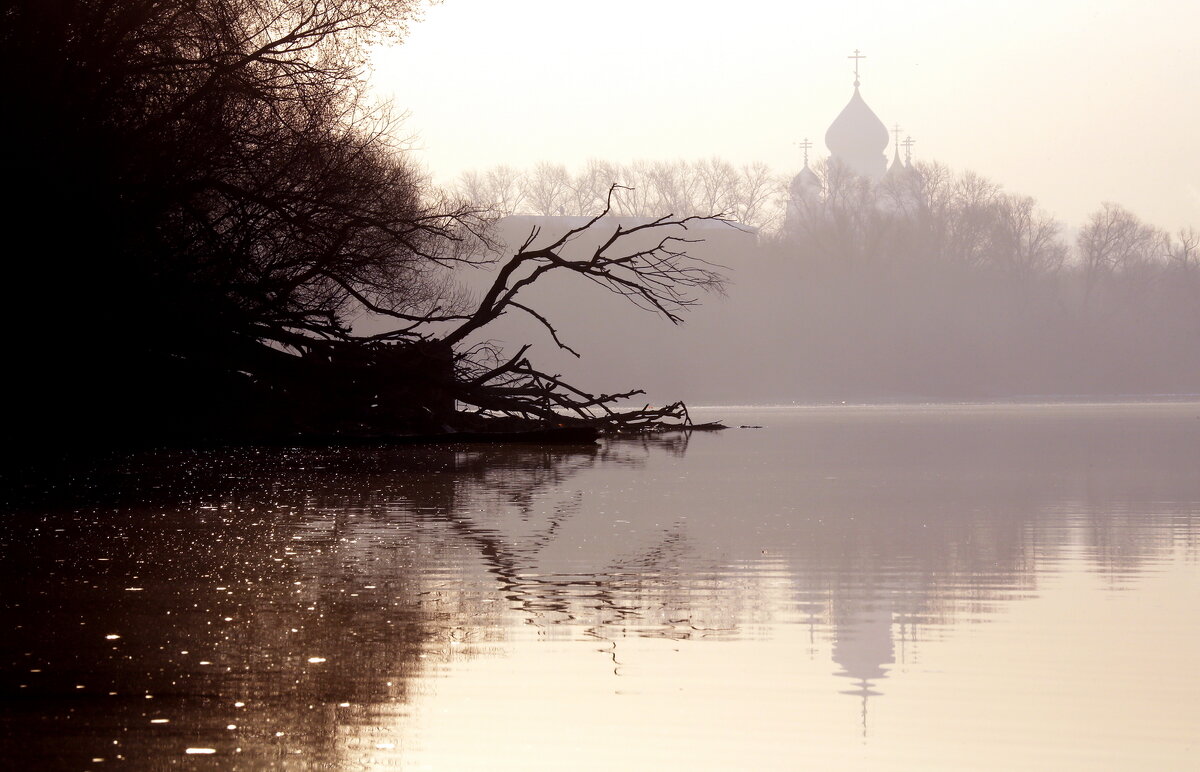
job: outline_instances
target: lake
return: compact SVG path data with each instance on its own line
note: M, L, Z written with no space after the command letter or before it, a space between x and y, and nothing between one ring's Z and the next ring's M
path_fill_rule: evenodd
M4 766L15 769L556 770L877 770L1185 770L1200 763L1200 403L1144 404L853 406L696 409L693 417L759 427L604 442L595 448L470 446L325 450L272 448L176 450L67 462L17 481L0 518L5 633L0 648Z

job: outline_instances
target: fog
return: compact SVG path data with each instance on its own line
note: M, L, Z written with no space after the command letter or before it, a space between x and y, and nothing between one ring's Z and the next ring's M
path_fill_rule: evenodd
M855 8L671 2L607 4L601 12L534 0L497 4L460 0L431 8L402 46L376 51L373 87L406 110L411 153L446 190L505 215L498 232L510 255L536 226L547 240L578 224L560 217L596 215L608 184L628 185L612 209L626 218L723 214L749 231L709 239L693 252L728 269L727 295L706 297L678 328L602 291L578 275L546 277L525 294L581 358L559 348L536 320L507 315L485 333L511 350L532 341L531 361L591 392L644 388L650 401L755 403L1156 397L1200 393L1200 280L1195 229L1200 223L1200 159L1193 140L1200 104L1189 96L1200 75L1200 49L1194 43L1200 7L1191 2L1016 3L987 7L938 2L856 4ZM488 278L470 270L459 279L479 290ZM573 244L577 256L595 240Z
M730 279L725 295L706 295L676 326L577 275L549 276L528 289L523 301L552 321L562 341L582 356L560 349L538 321L512 312L487 328L486 337L510 350L532 341L529 357L536 365L590 391L610 393L644 387L649 401L683 399L693 404L787 404L792 402L1014 400L1169 396L1196 393L1200 378L1200 272L1194 247L1147 226L1121 207L1102 208L1080 233L1067 233L1022 197L1010 196L972 175L953 176L944 169L924 168L920 184L925 203L908 213L866 187L811 204L780 229L760 233L716 221L693 223L686 236L706 240L689 248L695 256L723 266ZM514 252L536 226L541 228L535 247L586 221L582 218L512 216L499 221L498 234ZM602 220L564 250L567 258L582 259L626 219ZM491 274L477 269L464 277L479 291Z
M10 187L9 318L31 328L10 334L0 499L1 733L12 769L57 769L123 762L137 769L793 769L799 757L822 769L1177 769L1194 764L1200 639L1200 166L1197 162L1200 3L1195 0L802 4L700 0L128 0L77 2L6 3L0 41L10 120L0 124Z

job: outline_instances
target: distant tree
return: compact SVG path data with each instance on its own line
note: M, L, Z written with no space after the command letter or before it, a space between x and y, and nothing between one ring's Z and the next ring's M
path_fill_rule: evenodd
M1078 236L1077 243L1082 266L1086 272L1097 275L1126 271L1154 260L1156 249L1161 239L1161 234L1122 206L1106 201L1098 211L1092 214Z
M825 159L814 165L820 192L803 195L793 202L790 217L781 236L787 244L808 262L819 264L862 265L890 260L897 253L899 244L893 240L893 217L888 208L881 206L880 189L841 164Z
M1175 234L1163 234L1163 246L1167 263L1178 271L1189 273L1195 272L1200 265L1200 233L1193 227L1182 228Z
M572 203L572 181L564 165L558 164L540 163L532 173L521 177L519 183L523 193L522 200L526 202L533 213L544 215L565 215Z
M1089 219L1077 237L1077 247L1083 283L1083 310L1086 315L1094 310L1096 295L1102 291L1108 291L1111 296L1136 294L1141 295L1152 278L1151 273L1159 256L1158 251L1164 235L1155 228L1142 222L1136 215L1117 204L1106 202Z
M1183 334L1189 338L1200 335L1200 233L1193 227L1180 228L1175 234L1164 233L1162 237L1162 247L1164 262L1164 293L1166 301L1161 309L1166 313L1183 320Z
M699 161L635 161L626 165L592 159L578 173L572 174L561 164L542 163L522 172L502 167L462 174L453 189L464 200L486 205L503 215L518 214L591 216L608 206L608 190L614 183L625 189L624 194L610 205L613 215L635 217L655 217L665 212L681 217L719 213L737 222L759 228L774 228L782 210L782 181L763 164L751 164L738 168L715 157ZM519 196L498 192L493 180L505 179L508 189L520 190Z
M766 164L756 162L742 166L737 179L737 192L732 208L728 210L730 217L738 222L754 226L766 231L772 231L779 227L784 209L782 194L784 187L782 177L772 172ZM708 211L727 211L715 208Z
M565 212L571 215L592 216L604 209L607 204L610 187L620 177L612 163L590 159L583 169L571 177L571 189L570 204Z
M992 236L993 254L991 261L1022 282L1058 273L1064 265L1069 252L1068 245L1061 240L1062 226L1052 216L1037 209L1034 198L1006 195L1000 200Z
M922 164L874 184L836 164L824 161L814 164L820 190L796 197L784 237L812 259L859 263L937 264L1005 273L1022 280L1055 273L1064 265L1069 248L1061 239L1062 226L1053 217L1038 209L1034 199L1005 193L998 184L971 173L955 174L940 164Z

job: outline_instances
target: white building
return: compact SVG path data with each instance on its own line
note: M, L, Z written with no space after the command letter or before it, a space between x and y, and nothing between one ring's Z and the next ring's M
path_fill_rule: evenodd
M825 135L825 144L830 152L827 173L849 173L876 184L909 172L912 163L901 160L899 149L901 144L911 149L911 137L902 144L899 140L899 128L894 129L893 160L889 167L885 153L890 141L888 128L866 102L861 93L857 60L864 58L857 50L850 58L855 59L855 72L854 89L849 101L829 126ZM806 139L802 145L804 152L804 167L790 182L787 221L795 222L805 202L819 201L824 193L822 179L809 167L808 152L811 144Z

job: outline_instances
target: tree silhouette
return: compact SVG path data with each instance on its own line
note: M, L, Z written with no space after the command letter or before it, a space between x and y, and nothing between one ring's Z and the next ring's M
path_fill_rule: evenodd
M453 267L482 262L489 212L442 196L394 145L394 118L366 98L367 47L399 36L420 11L420 0L18 0L5 4L0 49L11 118L4 123L5 173L17 202L7 211L14 258L9 260L10 315L32 333L16 335L9 353L18 374L19 436L54 434L176 434L337 430L345 424L370 424L378 390L396 380L390 430L400 430L452 403L449 344L435 346L436 326L483 318L449 275ZM353 322L364 314L391 320L385 334L356 335Z

